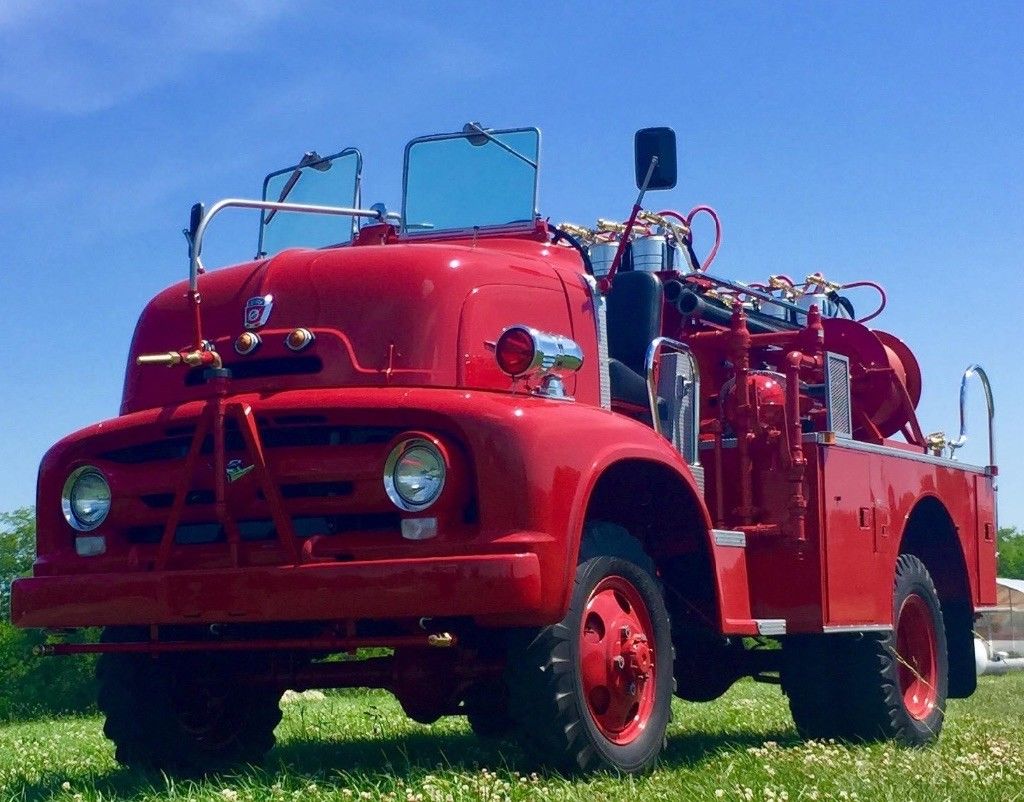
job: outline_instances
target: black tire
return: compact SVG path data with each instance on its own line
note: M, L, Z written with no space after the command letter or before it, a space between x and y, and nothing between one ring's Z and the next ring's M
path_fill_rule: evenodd
M258 671L259 657L236 653L165 654L156 658L139 654L103 654L98 661L99 709L106 715L104 733L115 745L115 758L124 766L193 775L260 762L275 743L274 730L281 719L278 690L244 681ZM105 631L104 641L136 640L122 631Z
M941 607L935 587L926 566L916 556L904 554L897 560L893 607L894 628L891 632L854 642L850 656L850 704L847 715L855 737L867 740L890 739L911 746L925 745L937 739L943 725L948 688L948 656L946 634ZM931 630L930 641L935 660L934 671L926 683L924 676L931 673L927 667L920 666L912 651L902 655L900 644L917 619L907 619L912 608L919 610L921 619ZM915 710L906 697L907 685L919 676L926 687L928 702Z
M503 681L480 683L471 689L464 704L467 720L472 731L479 738L485 740L505 739L516 732L516 723L509 713L508 689Z
M893 631L882 634L866 633L860 636L813 636L788 638L784 646L783 686L799 733L807 739L841 738L863 740L888 739L916 747L936 740L942 728L948 685L948 661L946 635L940 604L933 582L924 564L916 556L904 554L897 561L893 598ZM934 670L920 666L914 654L900 655L900 641L913 631L922 636L929 627L930 652L934 655ZM924 692L920 702L905 698L905 689L912 698L914 679L920 678Z
M665 732L671 717L670 705L673 692L671 628L663 597L649 561L637 542L620 527L600 523L589 528L590 542L585 541L567 614L561 622L538 630L515 632L510 638L506 677L511 715L518 723L523 746L541 762L571 774L603 768L626 773L638 773L652 769L665 743ZM653 644L644 655L652 659L653 673L636 672L632 662L616 699L636 698L637 719L643 717L643 728L628 722L620 732L622 743L617 743L606 733L593 710L601 704L588 702L580 660L585 610L595 590L609 595L628 614L647 619ZM626 631L591 636L588 628L588 637L630 637ZM647 610L623 603L630 595ZM627 707L625 720L629 722L634 707ZM623 554L631 554L645 566L627 558ZM595 554L595 550L606 550L612 553Z
M844 636L789 636L783 645L782 689L787 696L790 709L799 737L810 740L845 739L854 735L846 714L846 687L841 656L846 650L848 639Z

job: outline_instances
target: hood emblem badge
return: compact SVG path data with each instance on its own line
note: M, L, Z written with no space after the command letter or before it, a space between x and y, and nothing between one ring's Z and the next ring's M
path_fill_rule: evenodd
M246 329L253 330L261 327L267 323L273 307L273 296L269 294L264 296L259 296L251 298L246 302L244 313L244 325Z
M233 459L226 465L226 475L229 483L233 483L238 480L244 477L254 470L255 465L243 466L242 460L238 459Z

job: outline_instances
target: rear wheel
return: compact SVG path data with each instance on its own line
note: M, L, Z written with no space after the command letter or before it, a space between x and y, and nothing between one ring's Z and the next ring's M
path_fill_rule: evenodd
M604 768L635 774L652 768L664 744L673 688L670 624L660 589L650 571L628 558L606 554L583 560L578 567L568 613L560 623L530 632L517 633L510 645L507 676L511 714L522 731L524 745L544 762L571 773ZM615 530L623 540L615 551L626 555L640 546L620 528L604 526L603 541Z
M883 636L868 640L853 654L851 696L855 703L850 708L849 717L857 736L865 739L889 738L911 745L923 745L937 739L943 725L948 685L948 660L946 634L939 600L929 572L917 557L905 554L898 558L894 590L893 630Z
M909 745L924 745L936 739L942 729L948 685L948 661L945 631L940 604L933 582L924 564L914 555L901 555L897 563L893 600L893 631L883 634L866 634L857 638L820 636L789 640L784 647L786 654L783 683L799 733L808 738L892 739Z
M199 774L240 764L260 762L274 744L274 730L281 718L278 690L247 682L252 666L241 672L244 655L198 654L151 656L139 654L102 654L98 663L99 707L106 716L104 732L115 745L117 761L126 766L188 774ZM106 633L105 640L124 640L118 633Z

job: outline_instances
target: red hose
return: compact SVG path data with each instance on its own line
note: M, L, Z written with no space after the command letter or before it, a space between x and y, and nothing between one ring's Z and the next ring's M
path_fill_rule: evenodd
M880 294L880 305L873 313L856 321L859 323L865 323L880 315L887 305L887 296L883 288L875 282L864 280L843 285L841 289L848 289L867 286L874 289Z
M692 221L698 212L702 211L710 215L714 221L716 229L715 242L713 246L701 266L701 271L707 271L717 255L722 239L722 227L720 219L716 211L711 207L704 205L700 205L693 208L686 216L685 223L692 228Z

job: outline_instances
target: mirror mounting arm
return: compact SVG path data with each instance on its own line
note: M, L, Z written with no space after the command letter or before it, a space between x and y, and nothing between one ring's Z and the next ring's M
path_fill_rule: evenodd
M648 186L659 161L658 155L653 155L645 178L639 190L638 196L624 230L619 240L618 246L612 263L607 274L599 282L599 288L602 293L606 294L610 291L613 280L622 260L626 246L639 214L642 209L642 202Z

